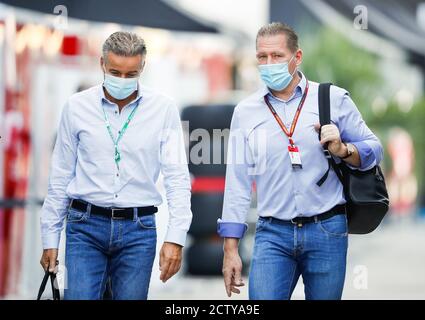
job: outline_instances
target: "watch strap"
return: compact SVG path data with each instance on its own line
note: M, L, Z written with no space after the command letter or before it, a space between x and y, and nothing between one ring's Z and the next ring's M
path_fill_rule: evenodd
M346 143L342 143L347 147L347 155L343 157L339 157L342 159L345 159L351 156L353 154L352 150L350 153L350 150L347 144Z

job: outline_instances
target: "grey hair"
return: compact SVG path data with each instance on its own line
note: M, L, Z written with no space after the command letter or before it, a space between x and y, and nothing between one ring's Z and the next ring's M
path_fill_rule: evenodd
M257 34L256 39L256 44L260 37L268 36L272 36L280 34L286 35L287 41L287 48L293 52L298 51L299 47L298 40L298 36L294 30L288 25L280 22L273 22L260 28Z
M127 56L127 57L139 55L145 56L147 52L145 41L141 37L134 33L121 31L119 31L110 35L106 40L103 45L102 52L103 50L103 59L107 59L108 52L112 52L120 56Z

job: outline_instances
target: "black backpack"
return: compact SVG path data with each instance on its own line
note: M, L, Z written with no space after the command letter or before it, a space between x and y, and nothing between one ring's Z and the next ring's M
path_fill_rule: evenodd
M353 170L346 165L344 161L339 164L337 164L324 145L324 152L329 164L328 169L324 175L316 184L320 187L325 181L331 168L333 169L343 186L346 202L346 208L348 223L348 232L351 234L366 234L375 230L381 222L388 210L389 206L389 200L384 177L382 173L381 168L377 165L371 169L366 171ZM330 111L330 83L324 83L319 85L319 117L321 126L331 123ZM319 132L319 140L320 138L320 130Z

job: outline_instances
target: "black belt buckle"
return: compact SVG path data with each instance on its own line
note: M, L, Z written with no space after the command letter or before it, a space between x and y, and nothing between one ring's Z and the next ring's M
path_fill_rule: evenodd
M115 213L117 211L125 211L125 209L121 208L112 208L111 211L112 211L111 214L111 218L117 220L121 219L125 219L125 217L123 216L116 216Z

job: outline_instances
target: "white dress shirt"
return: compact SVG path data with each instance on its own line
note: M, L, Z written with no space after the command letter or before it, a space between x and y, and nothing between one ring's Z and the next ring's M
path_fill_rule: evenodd
M118 106L105 97L102 84L72 95L68 100L63 110L51 163L48 191L42 210L41 217L42 240L44 249L58 247L70 199L80 199L101 207L128 207L157 206L162 203L162 198L156 187L156 183L161 170L164 177L164 182L169 210L169 223L165 241L184 245L187 232L190 226L192 215L190 208L190 182L180 117L175 103L167 97L143 86L139 85L137 98L123 108L120 114ZM139 106L119 144L121 159L118 170L114 160L114 145L108 133L102 108L106 111L115 139L133 109Z

